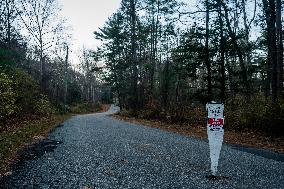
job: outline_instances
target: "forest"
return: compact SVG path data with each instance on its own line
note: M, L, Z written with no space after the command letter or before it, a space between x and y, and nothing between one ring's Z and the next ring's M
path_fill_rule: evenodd
M284 137L283 40L284 0L88 0L0 0L0 188L182 188L279 188L283 185ZM90 37L98 45L91 48L84 46L76 50L76 32L72 28L72 16L89 28ZM101 12L106 13L117 1L120 7L99 26ZM214 113L214 119L207 115L206 104L213 101L219 104ZM63 5L72 7L71 14L65 17ZM223 110L224 105L224 118L217 118ZM108 6L102 6L95 3L101 3ZM82 39L87 36L79 35ZM218 161L220 162L217 174Z
M108 91L96 77L96 73L91 71L95 64L91 58L92 51L83 48L80 57L80 64L76 66L71 65L69 56L72 52L68 49L72 44L72 33L65 18L60 15L61 8L57 0L1 0L0 5L0 100L0 130L5 130L11 120L27 117L40 117L58 113L60 114L72 111L76 113L83 111L90 111L101 98L102 91Z
M94 32L96 38L104 43L96 52L100 56L96 57L104 61L107 69L102 69L103 77L108 84L112 86L113 95L126 115L149 119L156 119L168 122L180 123L181 127L185 123L205 125L205 104L210 101L225 102L226 127L235 130L251 129L271 133L283 134L284 105L283 94L283 4L282 0L264 0L260 1L252 0L203 0L193 1L171 0L122 0L120 9L110 17L103 27Z
M75 66L70 63L70 47L72 43L72 33L65 18L60 16L60 6L57 0L1 0L0 5L0 113L1 130L11 120L20 117L71 112L79 112L87 106L91 109L103 102L119 104L123 114L136 117L161 120L172 123L204 124L206 115L205 104L210 101L224 102L225 106L226 127L232 129L255 129L268 133L281 134L284 117L283 64L283 2L279 0L193 0L189 1L177 0L122 0L119 8L98 31L94 31L94 40L100 40L102 45L94 50L83 49L80 56L80 64Z

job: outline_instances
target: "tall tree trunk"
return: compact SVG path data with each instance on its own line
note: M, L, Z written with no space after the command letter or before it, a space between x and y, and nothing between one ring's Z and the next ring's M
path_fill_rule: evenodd
M272 89L272 101L276 103L277 97L277 57L276 34L276 29L275 25L276 21L275 0L269 0L269 9L270 15L269 20L270 28L271 32L268 33L268 37L269 47L271 49L272 55L271 59L272 67L272 74L271 72L272 77L272 81L271 85Z
M131 107L135 113L137 109L138 97L138 92L137 88L138 76L137 59L136 54L136 16L136 4L135 0L130 0L130 8L131 26L131 51L132 77L132 98Z
M242 84L244 87L244 92L247 94L251 93L250 92L250 86L249 86L247 70L244 60L243 52L242 51L238 43L236 35L233 31L230 23L228 9L225 3L221 0L221 3L225 12L225 18L228 29L228 31L229 35L232 40L233 45L236 51L238 57L241 70L241 76Z
M233 76L233 69L231 67L228 53L226 53L225 55L226 63L227 61L226 68L227 66L228 75L229 87L230 95L234 95L235 93L235 89L233 77L232 74ZM234 57L233 60L231 61L234 61Z
M243 18L245 34L245 49L244 58L247 66L250 65L251 61L251 51L249 47L249 38L250 28L247 18L246 1L248 0L242 0L242 4ZM255 6L257 6L256 4Z
M276 0L276 33L277 39L276 43L277 47L277 97L279 97L282 95L283 87L283 35L282 26L281 15L282 17L281 8L281 0Z
M233 20L234 26L234 33L236 33L237 29L239 26L239 2L238 1L240 0L234 0L234 7L235 5L234 9L235 8Z
M43 45L43 41L42 36L40 31L39 36L39 41L40 45L39 48L40 58L39 56L40 60L39 59L40 63L40 83L42 91L46 90L45 89L43 85L44 85L44 67L43 63L44 65Z
M212 101L212 84L211 67L210 57L209 46L209 21L210 17L209 12L209 0L207 0L205 1L206 11L206 31L205 48L205 63L207 70L207 93L210 101L211 99Z
M276 37L276 30L275 25L276 21L275 2L275 0L263 0L263 6L265 14L267 27L267 36L268 56L268 63L267 76L268 74L267 82L267 86L270 82L271 83L272 95L272 101L275 102L277 98L277 72L276 74L277 68L277 58ZM268 85L267 88L268 86L270 90L270 88Z
M225 47L224 30L223 25L222 12L222 8L223 7L219 6L219 16L220 34L220 65L221 81L220 79L221 87L221 99L224 100L225 100L225 92L226 88L225 83L226 85L225 67Z
M163 86L162 87L162 98L163 106L167 108L168 103L169 87L169 62L170 64L169 59L167 59L165 63L165 66L163 71L163 75L164 77L162 81Z
M69 52L69 48L67 45L66 51L65 64L64 79L64 110L66 113L67 100L68 84L67 79L68 81L68 72L67 74L68 64Z
M152 43L151 64L151 72L150 79L151 77L150 86L150 91L152 95L153 93L155 81L155 72L157 64L156 59L157 61L157 57L158 51L157 53L158 35L159 20L160 6L160 0L157 0L157 10L156 14L154 13L153 12L152 25L152 35L151 33L152 39Z
M7 22L6 35L6 41L9 48L11 44L10 45L11 41L11 7L10 7L11 5L9 4L14 3L8 0L5 0L6 6L6 12L7 10L6 18L5 18Z
M155 26L154 22L155 24L154 15L152 19L151 30L151 39L150 44L151 42L150 47L151 45L150 52L150 58L149 56L150 63L149 61L150 65L150 72L149 76L150 88L150 92L152 92L153 85L154 81L154 77L155 61L154 44L154 37L155 27L153 26Z

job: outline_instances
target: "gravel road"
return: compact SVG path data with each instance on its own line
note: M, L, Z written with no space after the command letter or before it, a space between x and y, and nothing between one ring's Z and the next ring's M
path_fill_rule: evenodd
M249 150L234 146L223 145L219 165L218 179L212 180L206 177L210 174L209 148L207 141L156 129L133 124L117 120L107 115L117 110L113 105L108 113L102 113L76 116L65 122L51 133L47 139L36 145L30 146L22 155L22 160L13 169L12 175L3 178L0 182L0 188L28 189L33 188L40 189L59 188L74 189L91 188L119 188L123 189L130 188L136 189L174 188L181 189L202 188L262 188L277 189L284 188L284 169L283 154L272 154L263 156L260 150ZM263 154L271 153L267 151Z

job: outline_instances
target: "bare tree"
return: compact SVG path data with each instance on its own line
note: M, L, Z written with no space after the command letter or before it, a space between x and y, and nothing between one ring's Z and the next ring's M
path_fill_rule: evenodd
M220 2L224 10L224 14L225 22L226 24L228 29L228 33L232 41L233 45L234 48L239 59L239 62L241 70L241 75L242 83L245 88L244 91L247 93L251 92L250 91L250 87L247 70L247 67L244 60L244 54L238 41L238 39L231 25L229 14L229 10L227 4L222 0Z
M207 91L209 97L213 96L212 95L212 86L211 69L210 57L209 46L209 29L210 31L209 25L210 15L209 0L207 0L205 1L206 11L206 24L205 45L205 63L207 70Z
M40 68L40 75L41 85L44 89L44 60L47 50L51 48L55 44L56 40L57 34L62 31L63 21L58 18L59 7L56 0L19 0L19 6L17 6L17 10L20 15L21 20L35 48L38 52L39 56Z
M130 0L129 5L129 10L131 33L131 55L132 73L132 86L133 98L131 102L132 109L136 111L137 110L138 96L137 86L138 78L137 59L137 47L136 40L137 34L136 29L137 19L136 10L136 6L137 2L134 0Z
M16 25L15 22L15 21L17 17L18 16L16 12L15 7L16 2L13 0L2 0L0 4L0 18L1 36L2 40L6 43L7 46L10 46L11 40L13 38L13 34L16 33L15 30L14 26Z
M12 14L12 10L11 10L14 3L14 1L12 0L5 0L5 5L6 11L5 18L6 24L5 22L6 28L6 42L8 42L8 44L11 40L11 26L12 18L11 20Z
M85 77L85 78L83 90L84 91L85 99L86 100L90 102L94 102L99 99L97 99L96 89L97 85L97 80L95 71L94 71L97 66L96 62L92 56L93 52L89 49L87 49L84 47L83 46L82 52L83 53L79 56L81 64L80 65L81 73L82 71Z

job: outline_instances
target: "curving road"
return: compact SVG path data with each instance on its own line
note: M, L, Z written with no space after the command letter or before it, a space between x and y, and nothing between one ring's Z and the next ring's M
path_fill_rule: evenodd
M206 177L210 174L209 149L207 141L191 137L183 136L173 133L117 120L107 115L119 110L113 105L108 112L103 113L75 116L53 131L47 139L36 145L30 146L22 155L22 160L13 169L13 174L0 180L0 188L26 189L31 188L41 189L56 188L76 189L87 188L119 188L123 189L130 188L152 189L157 188L186 188L211 188L262 188L279 189L284 187L284 161L283 154L276 154L271 152L226 145L222 146L219 168L220 177L214 181Z

